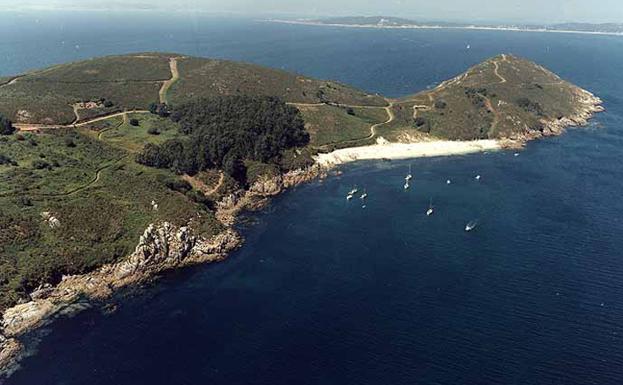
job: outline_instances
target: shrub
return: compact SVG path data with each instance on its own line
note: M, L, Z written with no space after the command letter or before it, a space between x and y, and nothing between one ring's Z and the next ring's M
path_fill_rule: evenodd
M149 104L148 109L150 113L155 114L157 113L158 109L158 104L153 102Z
M68 137L64 140L66 147L72 148L76 147L76 143L74 142L73 138Z
M347 114L350 115L354 116L355 114L355 112L353 108L352 107L348 107L347 110Z
M148 107L148 109L152 114L156 114L162 117L166 117L170 115L169 109L167 105L163 103L150 103Z
M156 128L154 127L150 127L152 128L149 128L147 132L149 133L147 134L154 135L160 135L160 131Z
M187 197L196 203L200 204L211 210L215 209L215 205L213 201L207 197L202 192L195 190L190 190L185 193Z
M176 179L172 178L165 181L165 185L170 189L178 192L185 193L192 190L192 186L186 181L181 179L175 178Z
M15 129L11 121L6 117L2 114L0 112L0 135L10 135L14 133Z
M447 104L444 100L440 99L435 101L434 106L437 109L445 109L447 105Z
M541 105L537 102L532 101L526 97L522 97L522 98L517 99L516 104L523 109L528 112L534 113L538 115L539 116L543 116L544 112Z
M18 204L23 207L26 207L33 206L32 200L29 197L25 196L21 195L23 196L19 196L18 200Z
M0 165L17 165L17 163L13 160L7 156L3 154L0 154Z
M138 119L134 118L133 118L129 120L129 124L136 127L140 124Z
M49 163L43 160L38 159L34 161L33 160L32 167L39 170L47 168L51 168L50 167Z
M415 123L416 127L420 127L426 124L426 119L422 117L418 117L415 119Z
M105 100L103 104L105 108L110 108L114 106L114 103L113 102L109 100Z

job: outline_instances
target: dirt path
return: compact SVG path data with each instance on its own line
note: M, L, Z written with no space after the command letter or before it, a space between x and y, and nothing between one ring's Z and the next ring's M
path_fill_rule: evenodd
M491 132L494 132L498 125L500 120L500 114L493 106L490 99L488 97L484 97L485 99L485 106L494 114L494 118L491 127Z
M134 110L130 111L127 111L115 113L91 119L78 123L71 124L67 125L54 125L32 124L13 124L17 129L21 131L37 131L43 129L68 128L73 128L82 127L96 122L101 121L120 116L123 116L128 113L138 113L145 114L150 112L146 110Z
M164 82L159 92L160 103L168 104L167 93L173 84L179 80L179 74L177 62L178 58L176 57L172 57L169 59L169 63L171 74L171 79Z
M362 141L368 140L374 138L377 134L377 128L388 124L394 121L395 117L394 113L392 109L394 106L394 101L387 100L389 106L383 107L377 107L382 108L387 112L388 118L385 122L377 123L370 127L370 133L368 136L361 138L353 139L337 142L327 143L322 146L337 145L355 143Z
M204 193L204 195L209 196L215 194L224 183L224 173L220 172L219 180L215 187L209 188L205 183L198 179L194 177L187 175L183 175L183 179L190 183L194 188Z
M77 104L73 104L72 106L75 117L75 119L73 123L71 124L75 124L80 121L79 108Z
M302 103L288 102L285 104L297 107L320 107L324 106L343 107L357 108L368 109L376 109L387 108L387 106L383 106L361 105L342 104L322 103Z
M494 73L500 80L500 84L506 83L507 81L504 77L499 74L499 66L498 61L494 61ZM506 61L506 55L502 54L502 61Z
M418 111L428 111L432 110L432 106L424 105L417 105L417 104L413 106L413 119L416 119Z

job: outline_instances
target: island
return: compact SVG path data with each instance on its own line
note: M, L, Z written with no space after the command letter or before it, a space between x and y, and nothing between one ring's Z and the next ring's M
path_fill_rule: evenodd
M0 333L0 367L5 374L15 367L23 350L22 337L55 317L66 315L93 304L105 304L112 293L126 286L148 281L167 270L193 264L220 261L243 242L233 225L240 211L261 208L269 198L290 187L327 175L335 165L360 159L402 158L447 155L520 147L529 140L562 133L567 126L584 125L593 114L602 110L600 99L534 63L509 54L498 55L431 89L395 100L332 81L320 80L251 64L166 53L141 53L99 58L56 66L0 79L0 310L2 314Z
M434 22L417 21L406 18L386 16L349 16L347 17L336 17L321 19L270 19L269 22L318 26L346 27L355 28L419 29L460 29L483 30L495 30L529 32L578 33L583 34L623 35L623 23L576 23L538 24L504 23L480 23Z

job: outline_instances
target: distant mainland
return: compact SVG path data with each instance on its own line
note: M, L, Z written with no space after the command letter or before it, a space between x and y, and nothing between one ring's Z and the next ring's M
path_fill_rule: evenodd
M358 28L417 29L456 29L489 30L532 32L573 33L611 35L623 35L623 23L603 23L599 24L587 23L530 24L512 23L467 23L445 22L422 22L400 17L374 16L351 16L349 17L337 17L321 19L272 19L268 21L281 23Z

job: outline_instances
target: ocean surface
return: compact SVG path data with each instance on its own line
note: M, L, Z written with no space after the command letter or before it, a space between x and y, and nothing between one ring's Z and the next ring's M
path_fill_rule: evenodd
M532 59L603 98L607 109L585 128L573 129L562 136L531 143L517 156L510 152L407 161L365 162L344 166L342 175L301 186L276 198L265 211L249 215L241 229L247 243L225 262L173 272L151 286L118 295L113 313L95 308L56 322L37 335L36 354L24 360L22 368L6 381L6 385L89 384L245 384L582 384L623 384L623 50L622 37L563 34L439 30L435 31L342 29L270 24L248 20L221 20L189 15L111 14L92 15L12 14L0 24L0 74L13 74L37 67L99 55L140 51L172 51L186 54L243 60L352 84L372 92L400 96L432 86L495 54L511 53ZM344 195L355 185L369 193L369 200L347 202ZM415 177L410 191L401 188L410 163ZM463 230L469 220L478 220L476 229L468 233ZM424 215L431 199L436 211L430 218Z

